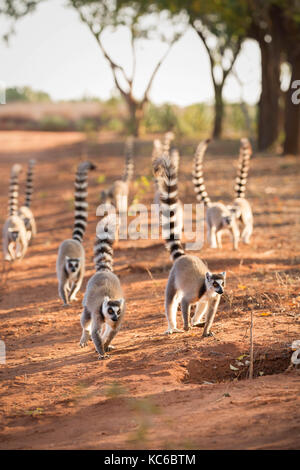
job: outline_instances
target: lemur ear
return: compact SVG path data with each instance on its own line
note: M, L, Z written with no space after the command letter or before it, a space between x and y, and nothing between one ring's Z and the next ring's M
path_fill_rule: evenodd
M71 258L68 256L65 257L67 261Z
M123 309L124 303L125 303L124 298L120 298L119 300L120 304L120 308Z
M225 280L226 277L226 272L222 272L221 274Z
M208 282L211 281L211 273L210 272L206 272L206 276L205 274L206 279Z
M106 308L110 299L109 298L108 296L104 296L103 302L103 306Z

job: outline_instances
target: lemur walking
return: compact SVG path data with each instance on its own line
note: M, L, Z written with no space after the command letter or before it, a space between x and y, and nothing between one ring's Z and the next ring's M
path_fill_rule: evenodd
M171 143L174 138L174 132L167 132L164 137L163 144L159 139L155 139L153 143L152 162L161 157L166 157L170 159L174 166L177 174L178 174L180 156L178 151L175 147L171 148ZM179 199L176 208L176 217L175 233L180 240L182 232L184 219L183 221L183 204ZM161 207L159 181L155 178L155 187L154 202L157 213L160 217Z
M246 244L250 244L250 238L253 231L253 216L251 206L249 202L245 197L245 193L248 174L250 163L250 159L252 155L252 148L248 138L242 138L240 141L240 150L237 174L236 179L236 184L234 188L235 192L235 198L232 205L228 208L235 213L237 219L243 227L241 237L242 241Z
M108 203L114 205L119 213L127 211L128 202L128 198L130 183L132 179L133 175L134 167L133 155L134 151L134 139L131 137L127 139L125 146L125 154L126 160L124 173L122 179L116 181L107 189L102 191L100 197L100 203L104 204Z
M82 335L79 346L84 347L87 345L90 334L100 359L104 359L108 357L107 352L112 349L111 342L119 330L125 313L125 301L121 285L118 277L113 272L113 244L115 237L115 220L112 222L112 215L103 218L97 227L97 235L94 247L94 258L96 273L89 279L83 301L83 305L84 309L81 316Z
M185 331L190 330L191 324L196 327L205 316L205 324L203 333L203 337L212 335L211 328L220 300L221 295L224 290L226 273L214 274L210 273L205 263L195 255L186 255L180 240L176 240L174 231L176 208L178 203L177 172L175 167L168 157L163 157L153 161L153 168L154 174L159 182L164 236L167 249L170 251L171 257L174 263L169 275L165 296L165 311L168 323L168 328L165 334L169 334L182 331L177 328L176 320L178 304L181 303L181 309ZM190 313L191 306L196 304L196 311L191 323Z
M12 261L18 258L23 258L27 250L28 244L26 229L24 222L18 214L18 200L19 188L18 177L23 168L18 164L13 164L11 171L9 193L8 216L3 227L3 245L4 259L8 261Z
M226 205L220 202L212 203L207 193L204 182L203 169L203 158L209 142L209 138L207 140L200 142L196 150L194 158L193 179L194 188L196 195L197 201L204 203L206 210L207 236L211 248L222 248L222 235L225 230L229 230L231 232L233 241L233 248L238 250L239 237L240 235L235 210L226 206Z
M30 207L32 198L33 190L33 172L35 164L35 160L30 160L28 164L25 195L25 201L24 205L19 208L18 215L23 219L25 227L26 227L28 244L36 235L36 224L34 216L32 211Z
M64 240L59 247L56 265L56 269L58 281L58 289L59 295L65 305L68 305L71 300L76 300L76 295L80 288L84 277L85 267L85 251L82 242L87 223L88 205L86 201L88 184L87 179L88 171L96 168L94 164L88 161L79 164L76 174L75 183L75 218L72 239Z

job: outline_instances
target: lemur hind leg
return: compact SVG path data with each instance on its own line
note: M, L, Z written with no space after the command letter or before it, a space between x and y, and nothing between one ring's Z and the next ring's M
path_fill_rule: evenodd
M164 334L171 334L177 332L182 332L182 330L179 330L176 326L177 323L176 320L178 306L180 299L172 280L170 279L167 286L166 293L165 310L168 323L168 328Z
M181 301L181 308L184 325L184 330L187 331L191 328L190 321L190 305L188 301L184 298Z

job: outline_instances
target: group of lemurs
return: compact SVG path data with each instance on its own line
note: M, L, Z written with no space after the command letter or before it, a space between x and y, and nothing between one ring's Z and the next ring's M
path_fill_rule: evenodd
M173 132L167 132L162 142L158 139L153 141L152 164L155 188L154 202L160 217L165 244L173 262L169 275L165 293L165 312L168 324L167 334L183 331L177 328L177 311L180 305L185 332L194 326L203 326L203 337L212 336L211 329L225 285L226 273L211 273L207 265L198 256L185 253L182 242L183 216L183 204L178 197L178 174L180 158L178 149L171 145L174 138ZM97 229L94 250L95 273L88 281L83 300L83 310L80 321L82 329L80 347L87 346L90 336L100 359L108 357L107 353L113 348L110 343L120 328L125 312L126 304L119 278L113 271L113 245L118 236L118 224L110 215L106 215ZM203 158L209 143L209 139L200 142L195 152L192 176L197 201L204 204L206 211L206 221L208 242L212 248L222 248L222 234L228 230L232 236L234 249L238 248L241 227L242 231L241 238L244 243L249 243L253 228L253 218L250 202L244 197L252 149L248 139L244 138L241 141L235 189L235 198L230 205L220 202L211 202L205 188L203 172ZM72 238L64 240L59 247L56 265L59 295L65 306L76 299L76 295L81 287L85 271L85 254L83 239L87 224L88 206L87 200L88 186L88 173L97 167L87 160L78 165L75 178L75 217ZM12 166L9 193L9 215L3 227L3 247L5 259L11 261L24 256L29 243L36 234L35 220L30 208L33 189L33 169L35 161L31 160L28 167L25 204L18 209L18 177L22 167L17 164ZM107 189L101 192L100 199L101 203L110 204L116 208L118 214L127 209L130 184L133 176L134 162L134 138L129 138L125 146L125 170L122 179L116 181Z

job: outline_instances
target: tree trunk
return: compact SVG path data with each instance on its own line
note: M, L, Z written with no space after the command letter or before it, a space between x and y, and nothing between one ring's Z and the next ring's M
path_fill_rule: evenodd
M215 85L215 103L214 107L215 111L214 119L213 138L219 139L221 137L224 114L224 106L222 94L223 90L223 84L221 85Z
M129 121L128 125L130 134L136 137L138 137L140 133L140 127L141 121L144 115L144 103L140 102L138 102L132 99L128 99L127 102L128 107L129 111Z
M266 42L262 36L259 41L261 53L261 74L262 72L261 85L262 88L259 102L258 127L258 149L263 151L276 142L279 132L279 109L280 87L280 48L277 39L273 35L272 42Z
M284 126L285 130L284 153L287 154L291 154L300 155L300 103L297 103L294 95L294 101L292 95L295 94L296 96L296 89L291 87L286 91L285 114L285 124ZM289 59L292 67L291 84L296 80L300 80L300 56L295 56L295 55ZM297 93L298 99L299 97L299 93Z

